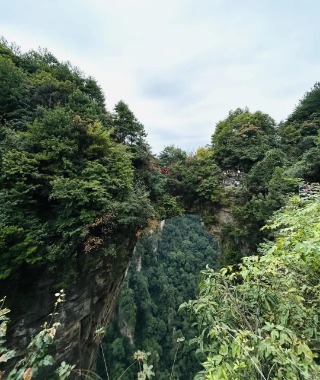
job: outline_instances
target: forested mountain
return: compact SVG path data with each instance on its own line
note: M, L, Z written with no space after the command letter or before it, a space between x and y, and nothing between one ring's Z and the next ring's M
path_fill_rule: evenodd
M12 321L8 331L9 345L19 346L14 359L25 358L12 373L11 378L21 378L25 370L33 371L32 379L54 378L52 361L45 356L37 361L26 348L28 342L51 312L55 292L63 287L67 295L56 351L51 354L58 362L65 359L83 370L93 370L98 346L95 331L110 321L123 278L135 246L135 257L125 281L114 321L105 344L110 371L116 378L130 361L129 357L136 348L151 350L157 379L169 378L180 332L186 339L194 337L192 346L182 345L171 378L192 378L198 370L193 351L204 366L196 379L319 379L319 269L319 205L317 184L320 180L320 88L318 83L306 94L286 120L277 125L269 115L244 109L235 109L214 127L211 143L193 153L188 153L175 146L168 146L156 157L147 143L145 129L124 101L119 101L112 111L106 108L104 94L94 78L87 77L69 63L60 62L47 50L22 52L2 39L0 48L0 296L7 296L6 304L12 309ZM195 216L184 219L168 219L187 213L199 215L218 242L220 254L216 257ZM183 314L176 314L180 302L199 330L193 332ZM166 220L165 226L154 252L153 241L159 220ZM198 299L196 294L198 273L206 262L214 267L203 272ZM0 356L7 374L12 367L6 364L7 356ZM50 342L55 338L48 328L45 333ZM0 341L0 355L9 355ZM0 313L2 327L8 323ZM71 377L79 377L79 371L73 370ZM300 191L300 198L289 199ZM135 375L128 371L128 379Z
M22 356L26 343L39 325L39 320L44 320L52 310L55 292L63 287L69 296L68 310L63 319L64 330L61 340L65 359L78 362L79 367L87 368L94 365L96 353L93 349L95 329L106 321L110 316L115 298L136 240L136 231L148 225L150 219L156 216L148 194L149 178L154 173L149 169L150 149L146 142L144 129L124 102L120 101L111 113L105 107L103 93L94 79L83 74L69 63L60 62L46 50L23 53L2 41L0 47L0 234L0 296L7 296L6 304L12 309L12 328L8 333L13 345L18 345Z
M281 212L277 214L267 228L274 231L274 240L260 245L259 255L244 258L241 264L227 267L215 272L210 269L203 272L198 299L181 305L181 309L186 310L196 324L198 332L193 341L199 352L204 354L206 358L203 362L203 370L198 374L197 379L311 379L320 379L320 368L318 354L320 346L319 335L319 216L320 201L318 196L311 201L294 197Z
M122 287L114 320L108 329L104 345L105 355L111 378L118 378L132 362L134 352L141 348L151 353L149 363L153 365L157 380L169 379L172 370L172 379L193 379L195 373L200 369L193 349L189 347L188 340L192 338L196 332L192 327L188 317L178 312L179 305L196 296L200 272L207 265L215 269L217 258L217 245L204 229L199 217L193 216L173 218L165 222L163 229L141 238L137 244L129 270ZM130 372L126 373L125 379L136 379L137 367L133 367ZM102 361L99 367L101 377L105 375L105 370ZM176 350L178 350L176 360L175 359ZM182 342L176 341L180 338Z
M105 230L105 235L116 235L116 230L135 228L143 225L153 212L143 187L135 188L134 163L144 159L149 148L144 140L145 132L125 103L119 102L112 113L107 112L104 106L104 96L93 78L86 78L68 63L60 63L47 51L16 55L2 44L1 49L0 81L1 91L1 140L0 144L1 166L0 180L1 188L1 246L5 256L1 261L1 278L6 278L24 263L38 265L45 263L51 268L65 268L69 279L77 260L75 253L83 251L88 253L106 247L101 234ZM120 124L123 117L126 121L126 129Z

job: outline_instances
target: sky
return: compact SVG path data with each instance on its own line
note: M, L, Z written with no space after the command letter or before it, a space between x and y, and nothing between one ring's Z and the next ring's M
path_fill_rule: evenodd
M0 0L0 35L20 46L23 51L40 47L46 48L61 61L69 61L86 75L94 77L102 88L106 97L107 109L111 111L119 100L125 101L145 128L153 152L158 153L166 146L172 144L190 152L209 143L216 124L228 116L229 111L241 107L247 107L253 112L260 110L268 114L278 122L286 119L303 96L320 78L320 24L318 19L320 12L320 0L119 0Z

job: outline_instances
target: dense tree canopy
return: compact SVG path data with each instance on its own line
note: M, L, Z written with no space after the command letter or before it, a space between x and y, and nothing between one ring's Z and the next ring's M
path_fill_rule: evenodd
M143 349L151 352L151 363L153 364L157 379L169 380L173 364L176 350L178 349L178 354L173 370L173 379L193 379L194 374L199 370L194 354L186 342L184 344L177 342L178 337L188 339L192 337L193 329L186 316L177 313L180 304L196 295L197 284L199 280L199 271L208 264L212 267L216 266L217 250L216 242L205 231L199 218L195 216L188 216L183 218L176 218L166 221L162 231L155 231L149 236L141 237L136 247L134 256L131 266L120 295L115 319L108 331L105 343L105 353L111 378L118 378L121 374L132 361L133 353L138 349ZM135 371L133 367L130 372L126 374L126 379L135 379ZM100 367L101 376L105 375L102 361Z
M310 203L294 198L283 211L276 216L268 228L275 231L275 241L261 245L260 256L245 257L240 265L228 267L216 272L211 269L204 270L198 299L182 305L182 309L187 309L195 318L199 333L193 341L206 356L202 370L196 378L213 380L228 379L287 379L315 379L320 377L320 368L318 360L319 340L319 304L320 300L319 285L319 212L320 202L318 197Z
M60 266L65 269L74 267L77 256L89 252L105 250L117 230L124 228L132 232L143 227L154 213L142 185L136 185L137 174L133 164L142 150L144 130L125 103L119 102L115 109L115 114L111 114L105 109L103 92L92 77L86 78L68 63L61 63L46 50L32 51L24 54L12 51L3 41L0 51L0 84L1 88L0 105L0 162L1 232L0 245L2 254L0 278L6 278L23 264L45 264L52 268Z
M275 122L270 116L259 111L251 114L248 109L239 109L230 112L228 117L216 125L215 132L212 138L212 144L216 160L219 165L224 168L238 168L246 172L251 168L253 164L263 158L265 152L275 145Z
M147 142L145 129L125 102L119 101L111 112L106 109L104 94L94 78L85 76L68 62L60 62L46 49L24 53L1 39L0 51L0 281L9 281L22 275L25 268L40 268L53 276L55 286L71 283L84 257L113 257L117 263L117 244L128 236L133 240L144 234L136 248L136 258L124 284L115 321L106 340L108 362L115 362L111 373L118 376L126 367L135 347L153 351L151 359L160 379L169 379L175 353L181 350L171 378L190 379L198 369L196 359L202 362L204 370L197 375L197 379L315 379L319 377L319 362L316 355L319 350L318 233L319 200L315 194L306 193L303 199L288 200L300 188L309 189L307 182L320 183L319 127L320 123L320 87L319 82L305 95L288 118L277 126L270 116L260 111L251 112L247 109L236 109L216 125L210 145L189 154L171 144L155 157ZM189 346L180 347L182 335L189 339L196 334L187 320L176 311L180 303L196 297L197 273L205 263L227 267L219 271L208 268L204 273L198 298L185 304L200 330L192 342L199 344L197 353ZM166 222L162 239L158 241L154 229L156 222L183 214L186 210L199 214L219 238L219 256L193 217ZM273 221L269 228L262 228L271 217ZM134 376L129 370L128 379Z
M285 150L291 155L293 160L297 160L300 156L313 147L317 146L318 140L318 133L320 125L320 84L316 83L312 89L306 93L293 112L286 121L280 124L279 129L279 135L280 135L283 148Z

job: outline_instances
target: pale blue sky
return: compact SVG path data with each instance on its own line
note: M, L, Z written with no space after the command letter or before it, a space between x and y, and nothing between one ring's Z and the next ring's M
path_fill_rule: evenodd
M110 111L120 98L125 101L145 127L149 142L155 152L162 150L166 145L173 144L189 151L209 143L216 123L227 116L230 109L248 106L251 111L260 110L270 114L277 122L287 117L304 93L320 80L320 24L318 20L320 12L320 1L316 0L107 0L46 0L0 0L0 33L11 42L16 42L24 51L38 46L45 47L61 60L68 60L88 75L94 76L103 89L107 100L107 107Z

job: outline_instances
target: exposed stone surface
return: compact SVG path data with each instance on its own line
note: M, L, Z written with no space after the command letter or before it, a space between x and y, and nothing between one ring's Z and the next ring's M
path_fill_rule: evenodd
M132 331L133 329L128 325L126 321L124 321L124 325L123 326L120 330L121 334L129 339L130 344L131 344L132 347L134 343L134 331Z
M95 331L101 327L105 327L112 315L124 275L135 244L135 240L124 237L122 242L117 246L117 256L101 256L97 259L86 258L79 267L75 282L66 291L66 302L59 305L57 320L62 324L57 331L56 350L56 358L57 362L65 361L71 364L75 364L77 369L94 369L100 341L95 336ZM18 275L0 283L0 290L1 296L6 295L7 299L6 305L12 310L10 314L11 322L9 326L7 336L9 345L15 348L19 357L23 357L27 345L32 337L38 332L45 321L50 321L55 301L54 295L59 289L54 288L54 281L43 266L43 271L26 268ZM72 378L80 378L77 374Z
M83 254L78 266L75 282L65 290L66 296L66 302L61 305L57 319L62 324L57 333L56 348L56 359L58 363L65 361L71 364L75 364L77 369L90 370L94 369L99 348L99 340L95 335L96 329L107 326L115 307L121 284L126 272L130 258L134 250L136 239L135 235L128 237L124 232L116 244L116 255L104 255L100 253L98 257L94 257L94 252ZM5 281L0 282L0 297L7 296L6 304L12 311L10 315L11 321L8 331L8 344L18 350L18 356L22 357L31 338L37 334L44 322L49 321L54 307L55 299L54 294L60 290L55 287L53 278L44 267L35 269L26 267L13 277ZM219 239L222 225L234 222L231 210L227 207L218 209L209 204L197 204L186 212L202 216L207 228ZM133 335L128 327L126 334L133 343ZM165 221L161 221L159 232L160 237ZM137 271L141 270L141 263L138 259L137 266ZM157 251L157 239L155 239L154 251ZM74 379L81 376L73 375Z
M219 236L221 232L221 227L225 224L233 224L234 222L234 218L232 212L230 208L221 208L216 212L215 217L215 222L211 224L210 224L209 228L212 233Z

